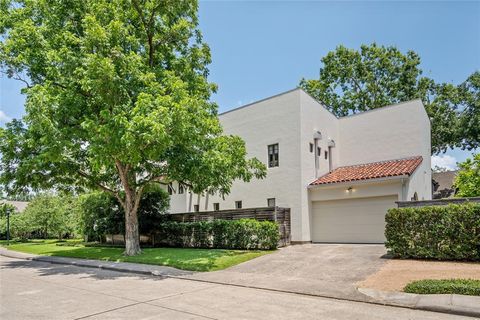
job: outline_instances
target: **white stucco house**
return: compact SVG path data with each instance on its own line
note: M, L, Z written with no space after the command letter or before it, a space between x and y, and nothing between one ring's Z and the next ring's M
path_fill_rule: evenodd
M256 157L268 166L267 178L246 183L236 181L230 194L223 199L215 195L204 196L192 194L185 188L175 183L170 187L172 213L272 206L287 207L291 209L291 232L292 242L380 243L384 241L384 217L387 209L396 206L395 201L415 199L431 199L431 181L430 158L431 151L430 122L421 100L410 101L349 116L338 118L331 113L319 102L300 89L295 89L223 113L219 117L226 134L234 134L244 139L250 157Z

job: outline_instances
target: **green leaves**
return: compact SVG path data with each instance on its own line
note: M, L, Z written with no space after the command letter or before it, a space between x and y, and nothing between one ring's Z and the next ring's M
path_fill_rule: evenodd
M417 53L409 51L404 54L395 47L378 46L374 43L370 45L362 45L360 50L349 49L343 46L338 47L321 59L323 65L320 69L319 79L301 79L300 86L316 99L323 102L330 111L339 117L414 99L421 99L431 120L432 130L432 153L444 152L449 147L476 148L480 142L480 128L479 106L479 92L480 84L478 72L474 73L465 83L458 87L451 84L437 84L433 80L423 76L420 67L421 60Z
M166 245L180 247L215 248L238 249L265 249L272 250L277 248L279 239L278 225L274 222L268 221L259 221L252 219L242 219L238 220L221 220L190 222L167 222L160 224L155 236L156 242Z
M385 244L388 250L393 256L401 258L418 258L448 260L480 260L480 252L479 248L480 238L480 203L468 203L459 205L435 206L412 208L396 208L388 210L386 217L386 226L385 235L387 240Z
M465 162L457 164L460 169L455 177L454 186L456 190L456 197L480 197L480 152L471 158L467 158Z
M409 283L405 286L404 291L409 293L426 294L458 294L465 295L480 296L480 280L470 279L425 279L414 281Z
M187 183L195 192L214 191L229 193L233 179L248 180L265 176L265 167L256 160L247 160L244 143L237 137L224 137L217 116L217 106L208 99L217 86L207 81L208 70L207 66L211 59L209 48L203 41L198 26L196 1L117 0L111 1L102 0L70 1L20 0L2 2L0 28L3 37L0 47L1 67L9 76L26 80L29 86L26 90L26 117L1 130L0 139L2 182L14 191L24 188L100 188L121 196L127 191L136 194L149 182L177 180ZM120 163L128 184L121 182L119 170L115 163Z

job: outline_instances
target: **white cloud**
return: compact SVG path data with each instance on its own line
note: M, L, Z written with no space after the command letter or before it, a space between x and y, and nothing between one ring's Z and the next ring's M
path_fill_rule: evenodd
M433 168L437 167L444 168L448 170L455 170L457 167L456 162L457 164L457 159L449 155L445 154L446 155L436 155L431 157L431 167Z
M12 120L11 117L9 117L6 113L1 110L0 111L0 123L4 123L8 122Z

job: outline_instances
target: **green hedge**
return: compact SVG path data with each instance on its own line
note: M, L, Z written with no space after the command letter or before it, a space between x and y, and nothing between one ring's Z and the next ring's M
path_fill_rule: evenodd
M414 281L408 284L404 289L404 291L409 293L426 294L454 294L471 295L480 296L480 280L464 279L438 280L432 280L429 279L425 280Z
M459 205L434 206L411 208L400 208L390 209L386 216L386 246L388 250L394 257L407 258L419 258L449 260L480 260L480 204L468 203Z
M239 220L219 220L195 222L167 222L160 224L155 235L155 242L170 246L181 247L214 248L239 249L273 249L277 248L279 237L278 227L276 223L268 221L259 221L252 219L241 219Z

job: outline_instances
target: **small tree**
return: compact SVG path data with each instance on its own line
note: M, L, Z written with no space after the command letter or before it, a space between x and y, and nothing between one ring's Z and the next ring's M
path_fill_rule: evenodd
M480 197L480 153L479 153L475 155L474 154L473 159L469 158L464 162L458 164L460 169L455 179L454 184L455 188L457 189L456 196L461 197Z
M68 218L65 213L65 205L59 197L51 195L39 195L31 201L21 215L28 221L30 232L34 234L38 234L41 238L57 237L60 239L69 231L68 224L69 223Z
M238 136L224 136L217 115L217 106L208 99L217 87L207 81L210 52L198 28L198 1L118 0L51 1L35 0L5 0L0 3L0 63L7 75L26 84L26 115L22 121L14 120L0 131L0 144L2 181L11 190L17 191L28 186L35 188L85 188L100 189L115 196L125 212L126 256L140 253L139 238L138 210L144 189L148 184L178 181L188 185L194 193L210 192L228 193L235 179L248 180L265 177L266 167L255 159L246 159L247 152L244 143Z

